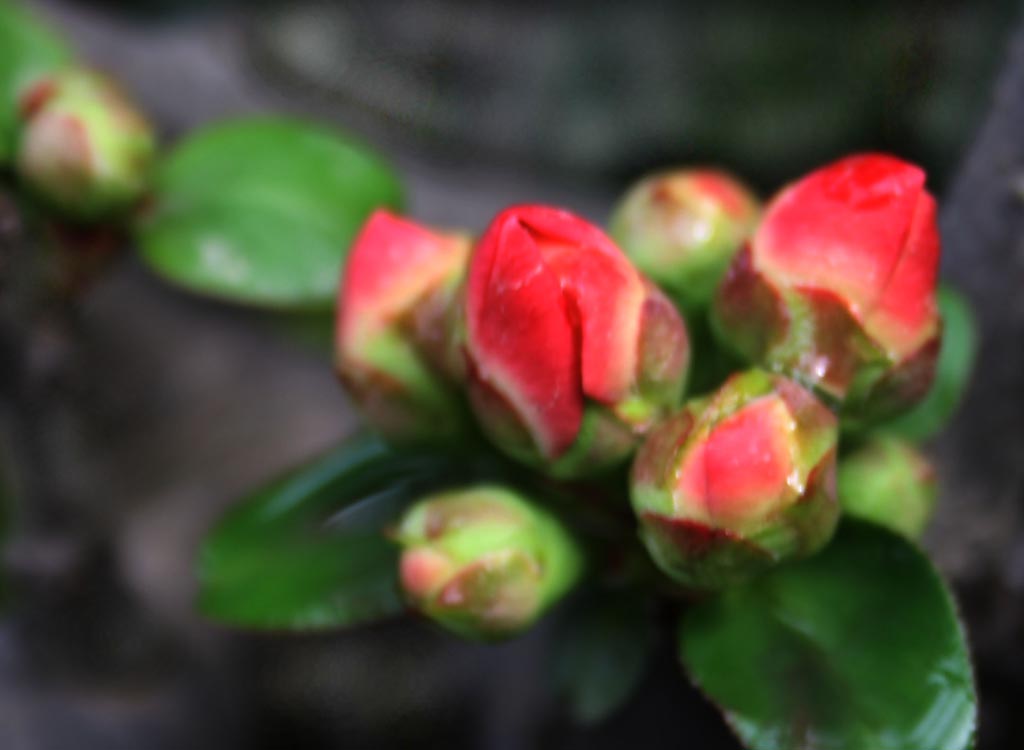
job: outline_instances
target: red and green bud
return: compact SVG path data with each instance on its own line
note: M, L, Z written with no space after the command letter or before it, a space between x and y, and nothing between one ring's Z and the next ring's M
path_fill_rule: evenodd
M436 232L379 209L369 218L351 248L342 277L336 329L336 365L339 376L357 402L369 424L389 438L416 441L451 437L461 432L465 422L465 408L455 385L461 375L457 344L452 334L457 309L455 301L465 270L471 244L469 236Z
M876 436L850 456L846 456L840 461L837 474L838 492L843 511L847 514L885 526L911 539L918 539L924 531L933 511L937 495L935 471L927 458L910 443L894 437Z
M784 189L770 204L751 242L735 258L716 296L714 312L717 331L723 340L746 358L799 379L841 405L844 420L867 421L899 412L921 399L931 386L941 331L935 294L940 247L934 198L925 190L925 173L916 166L885 155L851 156L814 172Z
M442 626L468 639L493 640L512 636L529 627L576 583L583 567L580 548L558 520L513 491L494 485L436 494L422 500L405 512L395 535L403 549L400 565L401 585L409 601L419 611Z
M633 462L630 499L640 522L642 538L658 567L679 582L693 589L716 589L742 581L783 560L812 554L826 544L833 534L840 512L835 485L837 425L834 415L810 393L792 380L757 369L732 376L714 394L688 402L685 407L651 432Z
M56 208L77 219L94 220L129 210L140 199L148 187L156 146L151 126L122 91L112 81L94 72L71 69L39 80L24 93L20 103L22 124L16 154L16 166L19 176L38 195Z
M644 178L628 191L614 212L610 224L610 234L640 270L657 283L685 310L703 311L709 306L715 291L731 260L754 230L760 211L759 202L748 188L729 174L715 170L681 169Z
M520 206L503 211L491 224L471 259L465 298L466 350L470 399L479 421L495 442L510 455L557 476L569 477L592 473L624 460L633 452L641 436L680 402L689 365L689 343L685 324L670 300L639 272L601 230L569 212L542 206Z

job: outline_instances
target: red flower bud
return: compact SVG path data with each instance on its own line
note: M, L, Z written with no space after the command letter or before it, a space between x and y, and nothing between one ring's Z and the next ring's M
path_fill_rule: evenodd
M459 361L453 335L454 300L463 276L470 246L469 237L435 232L379 209L370 217L351 248L343 274L336 330L336 363L339 376L357 400L369 422L387 436L400 439L427 439L459 433L463 424L464 407L452 383L459 375Z
M924 396L932 379L940 332L935 296L939 248L934 199L924 188L925 174L919 167L882 154L851 156L814 172L783 190L771 203L751 243L735 260L716 297L716 325L721 336L745 357L796 377L844 404L844 416L877 417L903 409Z
M753 231L759 214L759 203L749 189L728 173L708 169L696 170L681 169L645 178L630 189L614 212L610 224L610 234L639 269L666 290L678 304L688 311L706 310L720 281L733 257Z
M839 516L835 487L836 419L826 407L793 381L758 369L735 375L708 397L690 401L682 410L653 430L636 456L632 469L631 501L641 523L642 537L656 563L668 574L689 587L711 589L738 582L784 559L811 554L830 540Z
M637 271L601 230L566 211L540 206L519 206L499 213L481 240L471 260L466 293L466 344L471 402L481 423L501 447L520 460L545 466L554 475L578 475L627 458L640 436L681 397L689 362L689 345L684 323L668 299Z

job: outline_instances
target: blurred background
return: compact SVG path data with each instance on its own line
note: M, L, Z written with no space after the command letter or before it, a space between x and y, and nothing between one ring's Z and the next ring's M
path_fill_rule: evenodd
M783 183L847 151L887 150L924 165L943 209L944 275L972 297L983 327L982 359L964 410L934 448L944 494L928 546L957 589L978 665L982 750L1024 747L1019 708L1024 689L1024 161L1024 30L1020 2L759 2L375 0L340 2L196 0L33 0L25 4L62 31L86 58L121 80L171 143L197 125L243 113L291 113L338 124L386 154L408 181L412 214L431 223L480 229L508 202L559 202L601 223L617 194L645 171L677 164L716 164L732 169L767 197ZM170 291L128 257L88 294L64 396L34 418L46 436L48 473L109 544L87 567L63 565L60 548L22 566L76 571L45 578L54 603L0 627L0 748L15 750L464 747L487 748L736 747L712 708L683 684L667 645L632 704L601 725L572 728L545 684L545 627L506 646L487 648L461 644L417 623L399 623L332 637L251 636L215 628L193 613L191 561L202 532L232 500L269 477L335 443L357 423L322 351L290 337L263 316Z

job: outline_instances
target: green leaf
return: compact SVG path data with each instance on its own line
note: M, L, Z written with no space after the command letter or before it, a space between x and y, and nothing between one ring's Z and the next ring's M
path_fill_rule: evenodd
M564 624L561 636L556 642L558 651L555 657L556 683L568 700L570 712L576 721L587 724L601 721L626 702L643 676L653 642L650 617L644 602L636 597L601 593L583 601Z
M934 382L926 398L911 410L882 426L881 429L913 441L922 441L938 433L953 416L967 386L972 372L978 348L976 323L969 303L959 292L948 286L942 286L938 293L938 302L943 323L943 338Z
M726 719L743 742L754 750L959 750L969 747L976 724L976 701L965 640L949 591L923 554L904 538L863 522L845 521L834 541L817 557L784 567L747 586L727 592L694 607L685 617L680 635L681 657L694 682L723 709Z
M426 451L395 450L373 437L356 438L252 495L228 512L203 541L198 564L200 587L198 606L203 614L222 623L246 628L306 630L350 626L395 614L403 609L396 589L397 548L383 537L382 528L410 501L451 474L446 457Z
M342 261L357 231L375 207L399 208L403 195L397 176L378 156L337 131L281 118L232 121L199 131L174 150L157 169L152 204L137 225L143 260L157 273L193 291L228 300L278 309L329 309L335 298Z
M25 87L41 75L66 65L71 57L70 51L59 37L17 5L6 0L0 0L0 165L5 164L10 160L14 146L18 121L18 98Z

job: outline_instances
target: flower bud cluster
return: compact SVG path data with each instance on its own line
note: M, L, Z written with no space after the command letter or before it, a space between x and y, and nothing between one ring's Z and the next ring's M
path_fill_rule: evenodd
M842 158L783 189L762 212L751 191L729 175L709 170L685 170L649 177L629 191L612 218L612 236L568 211L537 205L514 206L499 213L475 242L466 234L439 232L381 212L370 219L350 254L342 283L337 330L338 370L372 424L394 439L484 438L508 456L550 478L588 481L631 463L629 486L640 538L657 567L689 591L712 590L742 582L783 561L812 555L829 542L844 510L916 537L927 520L934 496L930 469L911 447L883 439L848 459L838 456L840 426L864 427L911 406L929 389L941 328L934 297L939 249L934 206L919 168L889 156L868 154ZM446 627L474 638L507 635L534 621L578 577L579 557L568 533L536 503L502 488L483 487L425 499L405 515L397 536L404 548L400 577L410 603ZM746 368L684 400L691 353L685 317L710 316L716 343L747 362Z

